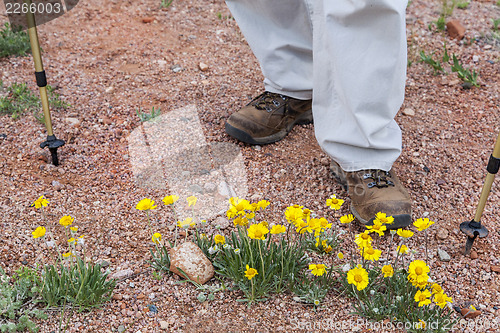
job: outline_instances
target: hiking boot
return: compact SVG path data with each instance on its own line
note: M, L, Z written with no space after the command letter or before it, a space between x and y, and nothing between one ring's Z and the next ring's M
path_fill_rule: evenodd
M352 172L344 172L337 163L332 162L331 169L334 175L337 179L348 191L351 201L350 209L354 216L362 223L366 225L372 225L377 213L381 212L394 218L394 223L386 225L388 229L396 229L405 227L411 225L411 200L407 191L403 186L392 169L388 172L381 170L364 170Z
M229 117L225 125L226 132L231 136L245 143L261 145L275 142L284 138L296 124L307 124L313 121L311 105L311 100L301 100L278 94L266 91L252 100L251 102L240 110Z

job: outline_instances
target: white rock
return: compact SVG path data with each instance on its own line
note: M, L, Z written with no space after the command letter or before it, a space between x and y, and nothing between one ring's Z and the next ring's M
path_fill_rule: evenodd
M413 116L415 115L415 111L413 109L409 108L405 108L402 113L407 116Z
M202 62L200 62L198 66L201 71L207 71L209 68L210 67L206 64Z
M450 255L445 251L441 249L438 249L437 252L441 261L446 262L450 261L451 259Z
M120 279L132 276L134 273L132 269L124 269L126 270L122 270L118 271L111 276L112 278L116 279Z
M163 321L158 322L160 323L160 328L163 330L167 330L169 326L168 322L161 320Z
M76 118L71 117L67 117L66 119L65 117L65 122L72 126L78 126L80 124L80 120Z
M185 277L177 268L181 269L190 279L198 283L203 284L212 278L214 274L214 267L210 261L196 244L192 242L186 242L174 248L170 249L169 253L171 261L170 270L185 279Z

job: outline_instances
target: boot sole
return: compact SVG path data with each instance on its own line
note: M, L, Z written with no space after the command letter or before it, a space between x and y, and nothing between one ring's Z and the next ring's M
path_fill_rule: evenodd
M256 138L252 136L244 131L233 126L226 122L225 127L226 133L240 141L244 142L249 144L260 145L268 144L276 142L284 138L292 129L296 125L303 125L312 123L313 119L312 110L310 110L305 112L295 119L295 121L291 123L285 128L278 132L269 136Z
M389 230L403 228L409 226L411 223L411 214L400 214L398 215L391 215L394 219L393 224L386 225L387 229ZM346 177L344 172L339 165L332 161L330 167L331 172L338 183L349 193L348 188ZM373 225L375 218L368 220L361 217L352 204L350 206L350 211L359 222L366 226Z

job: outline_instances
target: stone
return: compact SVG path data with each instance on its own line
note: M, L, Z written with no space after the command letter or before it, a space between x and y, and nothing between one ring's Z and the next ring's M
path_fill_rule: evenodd
M202 62L200 62L198 66L200 70L204 72L208 70L209 68L210 67L206 64Z
M415 115L415 111L413 109L409 108L405 108L402 113L407 116L413 116Z
M142 20L143 23L152 23L155 19L155 17L144 17Z
M56 191L61 191L63 189L63 185L58 181L54 180L53 182L52 180L52 185Z
M114 273L111 277L114 279L122 279L127 278L133 275L134 273L132 269L124 269L126 270L121 270Z
M105 268L109 266L110 264L109 262L103 259L98 259L96 262L96 264L98 264L103 268Z
M441 249L438 249L437 252L439 257L441 261L446 262L450 261L451 259L450 255L445 251Z
M474 250L472 250L470 254L470 258L473 259L473 260L478 258L479 257L477 252Z
M196 193L204 194L203 193L203 189L200 185L196 184L193 184L189 186L189 191Z
M450 21L446 23L447 30L450 37L451 38L455 38L459 40L463 39L465 35L466 30L458 20L450 20Z
M500 273L500 266L492 265L490 267L491 271L498 273Z
M205 183L203 187L206 192L208 193L212 193L216 191L217 189L217 185L213 183L207 182L209 183Z
M448 231L445 229L439 229L436 234L436 239L441 240L446 240L448 237Z
M171 261L170 270L185 279L185 276L176 268L179 268L186 274L188 278L198 283L203 284L211 279L214 275L214 267L210 261L196 244L192 242L186 242L178 246L169 250L170 258Z
M80 120L78 118L68 117L66 119L65 117L65 122L69 124L71 126L79 126L80 124Z
M118 332L121 333L125 331L125 327L122 325L121 324L118 328Z
M477 310L475 311L471 309L467 308L462 308L460 312L464 318L471 319L478 317L480 314L481 316L481 311Z
M214 223L214 225L220 229L226 229L230 224L228 219L223 217L217 217Z
M162 321L159 322L160 326L161 329L163 330L167 330L169 326L168 322L162 320Z

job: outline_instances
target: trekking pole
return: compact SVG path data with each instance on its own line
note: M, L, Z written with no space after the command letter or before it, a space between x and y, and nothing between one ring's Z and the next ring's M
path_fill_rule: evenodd
M35 66L35 71L36 81L39 88L41 102L44 115L44 120L47 131L47 140L40 144L41 149L48 147L52 157L52 162L56 167L59 163L57 152L57 149L65 144L64 140L57 139L53 132L47 92L47 81L42 61L38 37L34 14L28 10L26 14L28 26L28 33L30 40L31 48ZM31 0L25 0L29 9L31 6Z
M464 222L460 224L460 230L468 236L464 254L469 256L474 241L477 237L482 238L486 237L488 234L488 230L481 224L480 220L488 197L496 174L499 170L500 166L500 133L498 134L493 153L490 156L487 168L488 173L485 180L478 205L477 207L475 216L473 220L469 222Z

